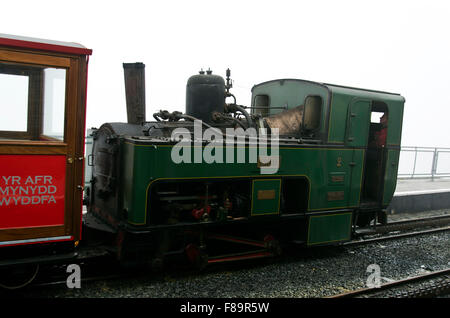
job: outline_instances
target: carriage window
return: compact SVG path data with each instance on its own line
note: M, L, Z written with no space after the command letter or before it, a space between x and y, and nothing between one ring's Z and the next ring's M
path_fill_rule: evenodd
M66 96L65 90L66 84L66 69L61 69L20 65L16 64L0 63L0 139L38 140L53 141L60 141L64 140L65 101Z
M23 132L27 131L28 92L29 80L28 76L20 75L0 74L0 130L19 132Z
M48 68L44 70L44 82L43 115L43 135L54 139L63 140L64 130L64 119L65 97L65 91L66 75L64 69Z

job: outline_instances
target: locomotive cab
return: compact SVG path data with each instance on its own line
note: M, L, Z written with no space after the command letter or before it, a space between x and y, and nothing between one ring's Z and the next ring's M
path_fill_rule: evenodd
M316 208L320 209L331 208L335 200L339 207L346 207L355 209L354 215L360 216L354 223L365 225L379 215L384 219L384 210L391 200L395 189L400 148L404 98L399 94L292 79L281 79L262 83L253 87L252 94L252 104L255 108L253 113L261 113L261 109L266 114L278 113L284 109L290 109L300 103L306 106L311 97L320 98L323 103L315 103L313 124L308 123L307 114L305 111L303 128L298 133L303 142L326 152L328 156L335 154L335 164L321 159L320 164L324 172L320 179L309 178L308 182L311 189L324 189L328 198L322 198Z

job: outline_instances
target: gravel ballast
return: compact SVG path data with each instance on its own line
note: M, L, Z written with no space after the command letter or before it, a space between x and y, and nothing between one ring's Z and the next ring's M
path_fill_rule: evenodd
M367 272L368 265L375 264L379 266L382 278L381 283L418 275L426 272L446 269L450 267L450 232L437 233L356 246L341 246L304 249L306 248L289 249L288 253L276 259L256 260L212 267L203 272L194 273L183 270L169 269L159 274L149 274L119 279L89 282L82 282L81 289L69 289L65 286L44 287L37 289L24 290L22 296L28 297L109 298L123 297L142 298L281 298L301 298L324 297L366 287L367 279L372 272Z

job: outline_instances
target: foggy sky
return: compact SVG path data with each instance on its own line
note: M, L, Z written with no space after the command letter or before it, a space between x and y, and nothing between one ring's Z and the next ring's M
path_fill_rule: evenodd
M124 83L122 63L143 62L146 66L147 120L152 120L152 114L161 109L184 111L186 80L201 69L211 68L213 73L225 77L225 69L230 68L234 86L232 90L239 104L250 105L251 86L264 81L281 78L295 78L400 93L406 100L403 124L402 145L450 147L450 127L448 120L450 113L450 40L450 3L443 1L250 1L239 0L215 1L83 1L17 1L2 3L1 33L80 43L93 50L89 66L87 127L99 127L103 122L126 121Z

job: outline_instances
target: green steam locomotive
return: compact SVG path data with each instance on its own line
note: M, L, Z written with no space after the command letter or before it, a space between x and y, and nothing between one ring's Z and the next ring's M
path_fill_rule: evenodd
M188 79L186 93L186 109L184 113L163 111L153 114L154 121L146 122L144 65L140 63L124 64L128 119L128 123L105 123L93 133L93 149L88 161L92 167L92 180L86 192L87 213L83 221L89 229L110 234L118 258L122 261L150 261L159 266L171 255L184 255L195 264L203 266L208 263L269 256L278 253L283 242L293 242L306 246L337 244L350 240L356 228L386 222L386 211L395 190L399 159L404 99L398 94L295 79L272 80L253 86L250 106L239 105L230 90L232 86L229 69L225 78L202 71ZM241 246L255 247L244 251Z

